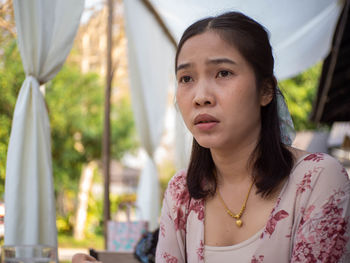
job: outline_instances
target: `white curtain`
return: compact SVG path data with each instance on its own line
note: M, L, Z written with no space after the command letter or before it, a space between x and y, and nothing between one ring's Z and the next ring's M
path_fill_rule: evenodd
M175 134L176 138L175 149L175 160L176 168L179 170L186 169L189 163L192 146L193 137L192 135L186 127L180 112L178 108L176 106L175 127Z
M147 159L140 178L138 189L137 205L141 211L140 216L149 221L151 231L158 226L158 218L160 207L160 201L158 177L157 169L154 160L154 154L160 142L162 136L164 124L164 118L168 101L168 91L170 70L173 70L173 63L174 49L169 42L153 17L147 10L139 0L129 0L124 2L125 8L126 28L128 44L129 73L131 85L132 104L136 125L142 146L145 150L147 154Z
M43 96L39 90L40 84L44 84L55 76L62 66L72 46L80 20L84 5L84 0L13 0L19 48L26 77L20 90L15 108L7 157L6 179L5 186L5 244L32 245L43 244L57 247L57 238L55 204L53 182L51 154L50 128L48 114Z
M274 52L276 63L275 72L278 79L283 79L291 77L305 70L316 63L324 59L330 50L332 38L338 18L345 2L344 0L297 0L293 1L289 0L268 0L264 1L256 0L222 0L218 1L206 0L150 0L158 11L177 40L179 40L184 30L196 20L209 16L218 15L228 11L239 11L253 18L265 26L270 33L271 38L271 42Z

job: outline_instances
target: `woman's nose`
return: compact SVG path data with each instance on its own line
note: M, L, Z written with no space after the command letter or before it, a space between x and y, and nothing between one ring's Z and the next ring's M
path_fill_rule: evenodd
M201 84L203 85L198 85L195 89L196 92L194 97L194 101L193 101L195 106L210 106L214 105L215 101L215 99L211 90L210 89L206 84Z

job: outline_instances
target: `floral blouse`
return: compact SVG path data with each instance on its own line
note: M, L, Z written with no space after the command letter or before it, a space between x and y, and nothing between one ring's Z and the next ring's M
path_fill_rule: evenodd
M333 158L326 154L320 153L314 153L303 157L296 162L293 169L280 194L260 238L259 246L251 258L251 263L318 262L325 262L330 263L335 262L350 263L350 227L349 223L350 211L350 181L344 168ZM155 262L178 263L185 262L192 263L197 262L201 263L205 262L204 255L204 217L205 203L204 199L197 200L190 197L186 185L186 171L181 171L172 178L165 193L160 222L160 230Z

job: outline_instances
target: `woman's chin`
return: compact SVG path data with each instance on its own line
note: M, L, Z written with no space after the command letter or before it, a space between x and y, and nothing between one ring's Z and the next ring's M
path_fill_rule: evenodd
M196 139L196 140L201 147L202 145L202 147L211 149L216 148L220 148L220 142L219 144L218 140L214 140L202 139L198 138L200 139Z

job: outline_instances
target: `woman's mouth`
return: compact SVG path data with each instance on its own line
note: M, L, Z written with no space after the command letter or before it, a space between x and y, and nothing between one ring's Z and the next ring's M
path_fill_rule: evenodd
M207 114L198 114L194 120L194 125L203 131L208 131L214 128L219 122L216 118L211 115Z

